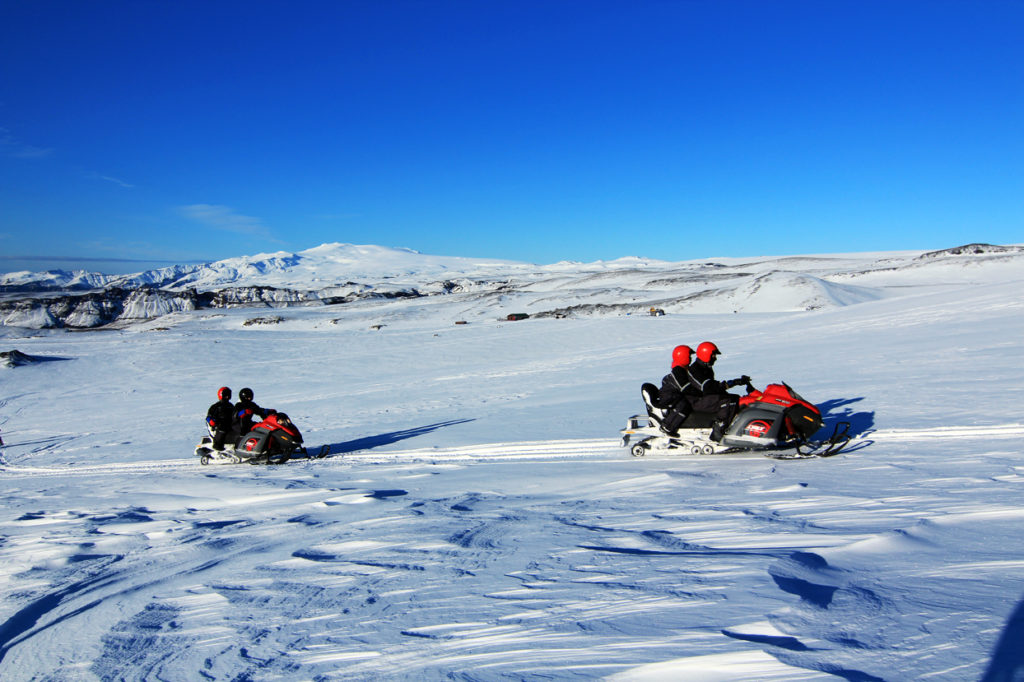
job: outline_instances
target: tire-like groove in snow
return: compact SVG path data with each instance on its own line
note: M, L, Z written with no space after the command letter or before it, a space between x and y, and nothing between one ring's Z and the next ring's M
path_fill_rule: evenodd
M481 463L490 461L575 459L592 457L602 459L626 453L618 439L594 438L543 441L504 442L459 446L424 448L382 452L360 451L341 453L316 461L318 465L367 463L376 464L399 462L445 463ZM1024 424L1006 424L986 426L944 426L931 428L878 430L859 435L850 442L900 442L957 439L1006 439L1024 437ZM182 459L44 467L9 465L0 466L0 472L5 476L33 476L149 473L198 464L198 457ZM735 453L732 456L760 455L755 451ZM202 471L214 471L224 465L211 466ZM669 458L694 456L681 454L665 456ZM295 464L311 460L298 459ZM716 454L716 458L731 456Z

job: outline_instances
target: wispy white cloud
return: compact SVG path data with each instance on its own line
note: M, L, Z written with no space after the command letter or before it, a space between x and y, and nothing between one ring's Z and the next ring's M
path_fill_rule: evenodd
M32 159L36 159L48 157L52 154L53 150L49 148L38 147L33 145L26 144L19 140L6 128L0 126L0 150L2 150L3 155L11 158Z
M88 177L94 179L112 183L124 188L131 189L135 187L135 185L126 182L116 177L95 173L91 173Z
M195 204L179 207L180 211L185 217L215 229L253 236L273 241L278 241L272 236L268 227L258 218L239 214L229 207L220 205L200 204Z

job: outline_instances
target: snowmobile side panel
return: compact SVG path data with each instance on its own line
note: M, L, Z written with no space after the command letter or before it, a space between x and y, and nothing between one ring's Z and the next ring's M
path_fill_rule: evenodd
M784 407L771 404L757 404L744 409L733 419L722 438L723 444L741 447L765 448L774 446L778 444L784 421Z

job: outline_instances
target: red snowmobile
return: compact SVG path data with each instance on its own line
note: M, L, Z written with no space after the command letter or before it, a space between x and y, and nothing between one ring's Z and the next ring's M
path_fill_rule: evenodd
M200 463L204 465L212 463L223 464L233 464L247 462L251 464L283 464L296 455L309 456L302 444L303 440L299 430L284 413L278 412L269 415L261 422L253 426L251 431L240 438L234 447L221 450L213 449L213 436L204 436L194 452L200 459ZM324 445L315 457L326 457L328 446Z
M664 410L657 406L659 390L654 384L646 383L640 388L648 415L634 415L628 419L626 428L621 431L623 446L628 446L633 435L639 437L630 450L633 456L642 457L649 451L679 451L690 454L720 454L743 451L764 450L766 455L779 458L823 457L838 454L850 440L849 422L836 422L830 436L823 440L811 440L823 426L821 411L784 383L770 384L762 391L755 390L748 382L748 394L739 398L739 411L724 431L720 442L711 441L712 414L692 412L678 430L678 436L669 435L660 428Z

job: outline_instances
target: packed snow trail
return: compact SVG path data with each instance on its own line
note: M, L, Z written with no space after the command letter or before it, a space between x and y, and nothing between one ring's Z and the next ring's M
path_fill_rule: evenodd
M502 442L460 446L418 448L377 452L371 449L334 453L321 460L299 457L292 460L291 464L316 460L326 465L348 464L415 463L480 463L519 460L555 461L561 459L605 459L629 454L618 439L594 438L545 441ZM853 437L846 449L852 452L876 443L901 442L924 442L932 440L999 439L1024 438L1024 425L1018 424L984 426L946 426L918 429L889 429L873 430ZM115 474L140 474L161 472L199 464L198 456L183 459L157 460L49 467L22 465L8 462L0 466L0 473L9 476L90 475L102 473ZM753 450L705 456L720 459L724 457L763 457L765 452ZM705 457L681 451L664 453L653 451L649 458ZM214 465L210 467L251 465Z

